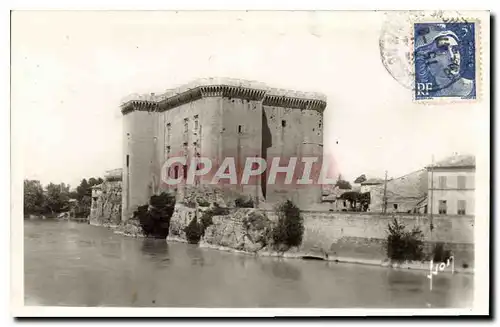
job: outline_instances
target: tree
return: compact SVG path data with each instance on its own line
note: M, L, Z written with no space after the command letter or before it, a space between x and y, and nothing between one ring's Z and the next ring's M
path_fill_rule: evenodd
M341 174L339 174L338 177L337 181L335 185L335 187L338 187L340 189L352 189L352 188L349 182L345 180L343 180Z
M385 246L387 255L391 260L399 262L422 260L424 253L423 249L424 247L422 231L416 226L410 231L406 230L406 226L398 221L396 218L393 222L388 224L387 235Z
M145 235L156 238L166 238L169 232L170 220L173 214L175 206L175 196L165 193L158 195L153 195L150 199L149 205L140 206L134 213L134 218L138 219ZM197 225L197 220L193 223Z
M335 185L337 187L340 189L352 189L352 188L349 182L344 180L338 180Z
M273 229L271 234L274 242L275 247L288 249L290 247L295 246L299 246L302 242L304 230L303 218L299 208L291 201L287 199L287 201L279 204L275 210L278 217L277 223Z
M24 180L24 214L41 214L44 209L44 204L45 196L44 198L43 188L39 180Z
M354 184L355 183L359 184L362 183L367 180L366 176L367 175L363 174L359 176L354 180Z
M98 179L97 177L97 179L93 177L89 179L88 182L89 187L90 187L101 184L102 182L103 184L103 179L99 177Z
M45 205L46 209L52 213L60 213L68 208L69 192L69 184L67 187L64 183L58 184L49 183L46 188L46 198Z
M77 195L78 195L77 200L80 202L83 198L85 196L91 196L91 188L89 185L89 184L85 178L84 178L76 189Z

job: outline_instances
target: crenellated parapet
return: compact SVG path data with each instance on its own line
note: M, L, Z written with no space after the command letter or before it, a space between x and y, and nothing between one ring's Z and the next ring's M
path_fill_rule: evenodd
M151 110L163 111L171 109L187 103L195 101L204 97L213 97L236 98L251 101L262 101L264 105L290 108L306 110L315 110L323 112L326 107L326 96L318 93L302 92L290 90L271 88L260 82L242 80L225 78L210 78L206 79L200 79L174 89L168 90L164 93L160 95L151 94L145 95L133 95L129 97L122 102L122 113L125 114L135 110L142 111L153 111Z
M324 101L311 99L291 97L274 95L266 95L263 101L263 105L298 109L307 110L316 110L322 112L326 107L326 102Z
M121 105L121 110L123 114L126 114L133 111L157 111L158 109L158 104L157 102L141 100L131 100Z

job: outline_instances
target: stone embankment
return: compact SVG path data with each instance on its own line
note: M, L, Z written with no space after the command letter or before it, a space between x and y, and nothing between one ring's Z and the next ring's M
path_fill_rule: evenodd
M474 217L462 216L435 216L432 222L434 229L430 228L429 218L425 216L397 215L386 215L313 211L303 211L304 225L304 233L301 245L280 251L275 251L270 234L273 224L277 219L275 211L250 208L235 208L233 203L225 203L223 194L200 190L185 195L184 201L177 202L170 223L168 241L187 242L186 228L195 217L200 225L205 218L204 213L215 208L227 208L209 217L210 223L206 225L199 241L201 247L262 256L278 256L288 258L314 259L428 270L429 266L428 261L405 264L395 264L388 261L384 243L387 236L387 226L395 217L408 228L419 227L424 235L425 254L430 255L436 243L442 243L451 250L455 259L455 271L472 272L474 268ZM136 237L144 237L138 220L132 218L121 224L118 219L119 205L119 193L108 189L102 202L105 216L91 219L91 223L106 226L114 229L116 233Z

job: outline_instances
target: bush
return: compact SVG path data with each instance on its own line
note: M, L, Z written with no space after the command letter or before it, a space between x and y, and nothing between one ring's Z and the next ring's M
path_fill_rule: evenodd
M418 260L422 260L424 256L423 247L423 233L418 227L414 227L411 231L407 231L404 225L398 222L395 218L393 222L388 224L388 234L386 242L386 252L389 259L399 262Z
M433 261L436 262L446 262L452 255L451 251L449 249L445 249L445 247L443 243L439 242L434 246L433 251Z
M160 195L155 195L150 198L150 204L141 206L134 212L134 218L138 219L145 235L157 238L166 238L168 235L170 224L170 220L174 211L175 203L175 196L164 193Z
M196 215L184 230L186 234L186 238L190 244L198 244L202 236L204 236L206 228L213 224L213 220L212 217L222 215L228 215L230 211L226 208L222 208L217 206L207 210L203 212L201 217L198 222Z
M254 208L254 203L252 199L251 198L247 200L243 198L240 197L235 200L235 207L242 208Z
M202 207L209 207L210 205L211 204L207 201L203 199L198 199L197 201L199 206Z
M203 233L203 228L202 224L198 224L197 217L195 216L184 230L186 234L186 238L190 244L198 244L200 240Z
M196 208L196 202L193 200L187 200L189 201L185 202L185 206L189 208Z
M297 208L292 201L288 200L286 202L279 204L275 210L279 220L272 230L271 235L275 246L288 248L294 246L299 246L302 242L303 235L304 231L303 218L298 207Z
M216 207L214 207L209 209L204 212L203 213L200 219L201 231L201 233L202 237L205 233L206 228L213 224L213 220L212 217L215 216L219 216L228 215L230 211L226 208Z

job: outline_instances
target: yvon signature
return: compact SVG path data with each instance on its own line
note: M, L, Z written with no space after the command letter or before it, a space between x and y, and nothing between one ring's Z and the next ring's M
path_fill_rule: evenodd
M430 280L430 289L432 292L432 287L433 275L438 275L440 271L441 272L443 271L450 266L450 262L451 264L451 269L452 275L454 272L454 258L455 257L451 256L446 260L446 263L442 262L439 264L434 265L434 264L433 260L430 260L430 271L428 275L427 276Z

